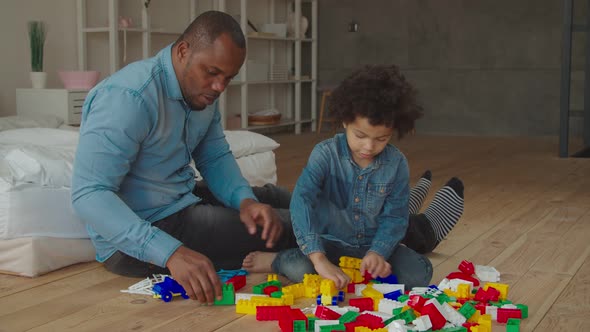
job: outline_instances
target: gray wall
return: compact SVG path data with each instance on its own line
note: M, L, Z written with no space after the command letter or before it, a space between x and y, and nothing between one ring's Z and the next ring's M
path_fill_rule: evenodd
M449 0L445 1L429 0L321 0L319 4L319 84L330 84L339 81L354 69L363 64L397 64L418 89L426 114L417 124L419 133L470 135L557 135L559 127L559 99L562 26L562 1L558 0ZM579 47L582 38L576 36L574 52L574 67L579 70L583 62L583 47ZM360 25L357 33L348 32L348 24L354 20ZM581 76L574 73L573 89L579 89ZM581 104L576 92L572 107ZM576 8L578 12L585 12L585 8ZM584 21L577 15L576 21Z

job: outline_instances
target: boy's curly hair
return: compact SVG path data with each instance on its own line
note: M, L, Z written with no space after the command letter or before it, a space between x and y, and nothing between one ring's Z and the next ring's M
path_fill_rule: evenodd
M423 115L421 106L417 105L416 98L417 92L394 65L369 65L355 71L348 77L333 91L329 100L329 109L334 119L346 124L354 122L357 116L368 118L369 123L374 126L382 125L396 130L398 138L402 138L406 134L414 129L415 121Z

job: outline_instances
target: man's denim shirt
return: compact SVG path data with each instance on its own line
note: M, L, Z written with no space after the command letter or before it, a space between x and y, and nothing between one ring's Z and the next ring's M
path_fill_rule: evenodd
M314 252L324 252L322 241L334 241L344 246L364 247L379 254L387 260L405 235L408 224L409 170L406 158L396 147L388 144L367 168L361 169L353 160L344 134L337 134L335 137L324 141L315 146L293 192L290 208L294 231L300 248L304 254L308 255Z
M103 262L117 250L144 261L164 267L168 259L182 243L151 224L201 200L192 194L195 183L195 172L189 165L191 158L217 198L226 205L237 209L244 198L255 198L249 185L242 176L224 136L216 103L201 111L192 111L184 100L171 60L171 45L152 58L130 64L95 87L88 95L83 106L82 121L72 180L72 201L74 209L85 223L97 252L96 259Z

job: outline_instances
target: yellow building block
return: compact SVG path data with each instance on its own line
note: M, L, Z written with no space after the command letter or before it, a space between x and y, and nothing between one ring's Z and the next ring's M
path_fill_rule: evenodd
M347 268L341 268L343 272L351 278L351 282L355 283L359 283L363 281L364 280L359 270L355 269Z
M470 329L471 332L491 332L491 328L486 327L488 326L479 325L475 325L477 326L472 326Z
M321 281L320 288L320 292L323 296L324 295L334 296L338 294L338 290L333 280L327 279L322 279Z
M488 327L491 331L492 327L492 319L491 315L487 314L484 314L479 317L478 322L479 325Z
M285 305L293 305L294 303L295 298L294 298L293 294L284 294L284 292L281 298L284 302Z
M282 290L283 294L289 294L293 295L293 298L296 299L301 298L305 296L305 287L303 283L296 283L298 284L294 284L283 287Z
M469 299L470 295L471 295L470 286L467 284L459 284L457 287L457 298L464 299Z
M474 311L476 312L466 321L473 323L478 323L479 320L481 316L481 314L479 310Z
M487 282L484 287L484 291L488 289L488 287L492 287L499 291L500 293L499 299L504 300L508 299L507 298L509 287L509 285L507 284L495 283L491 282Z
M358 258L348 257L350 256L341 256L339 260L339 266L342 268L350 268L358 270L360 270L360 267L362 260Z
M278 281L278 275L276 274L268 274L267 277L267 282L274 281Z

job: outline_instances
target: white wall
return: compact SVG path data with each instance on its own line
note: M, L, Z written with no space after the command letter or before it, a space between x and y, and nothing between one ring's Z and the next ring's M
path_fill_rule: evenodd
M76 5L76 0L2 0L0 12L0 41L2 45L2 55L0 63L0 110L0 116L12 115L16 113L15 92L17 88L26 88L31 86L29 77L30 67L30 59L29 42L27 32L27 22L31 20L41 20L46 23L47 35L45 46L44 69L48 74L48 88L61 88L61 84L57 75L57 71L63 69L71 70L77 68Z

